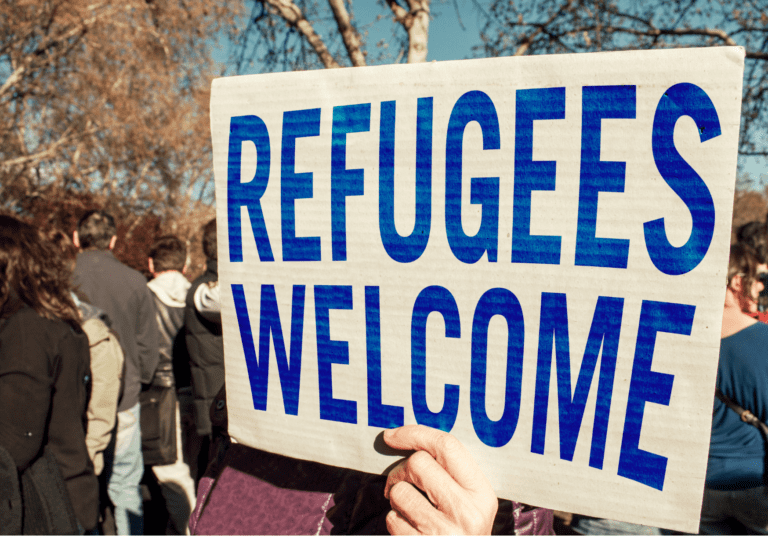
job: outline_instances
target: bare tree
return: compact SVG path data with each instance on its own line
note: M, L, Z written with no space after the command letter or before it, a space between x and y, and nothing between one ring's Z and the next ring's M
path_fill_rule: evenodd
M430 0L375 0L380 13L373 24L392 22L392 40L370 45L367 41L369 26L360 26L354 16L353 2L349 0L253 0L251 11L243 30L232 35L231 39L235 46L235 72L242 73L257 69L264 71L287 71L400 62L405 59L409 63L426 61L430 11Z
M133 210L161 210L181 202L212 199L208 118L208 99L211 77L216 73L205 41L225 25L234 25L237 13L213 0L1 0L0 11L0 207L13 211L28 210L35 199L57 199L71 191L92 192Z
M768 123L768 4L763 0L666 0L647 2L627 0L493 0L487 11L487 17L481 38L485 44L476 52L481 56L495 56L552 53L569 53L593 51L724 45L741 45L747 50L743 92L742 123L739 148L741 157L754 156L768 158L768 139L765 134Z

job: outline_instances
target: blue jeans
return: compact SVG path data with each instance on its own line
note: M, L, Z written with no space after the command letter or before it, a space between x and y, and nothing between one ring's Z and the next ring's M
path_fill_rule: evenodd
M600 519L583 516L577 516L572 524L572 528L576 531L584 535L593 536L629 536L642 535L647 536L662 535L661 531L657 528L637 524L605 519Z
M116 439L108 450L114 449L114 453L108 452L105 458L105 469L107 480L107 490L109 498L114 506L114 513L117 535L143 535L143 501L140 486L144 468L140 427L140 404L138 403L129 409L117 413L117 426Z

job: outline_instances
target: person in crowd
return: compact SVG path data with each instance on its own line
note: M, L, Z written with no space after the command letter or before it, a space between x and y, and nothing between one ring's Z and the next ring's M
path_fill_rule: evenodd
M203 252L206 258L206 271L193 281L186 299L185 322L185 338L190 360L190 366L197 432L202 439L195 477L197 482L208 464L212 430L209 414L212 401L224 383L224 361L221 323L206 318L195 308L194 295L199 285L218 281L216 222L214 218L203 226L202 241Z
M90 301L106 313L119 337L125 357L124 370L124 390L117 408L117 431L113 455L108 457L112 463L105 466L108 496L115 507L115 521L118 535L143 535L143 508L140 484L144 468L141 445L139 392L142 383L149 384L154 376L158 360L158 333L151 293L142 274L119 262L112 252L117 242L115 219L102 210L90 210L83 215L73 235L73 242L80 250L75 269L74 282Z
M700 526L700 533L718 535L738 533L768 534L768 474L766 470L766 441L758 428L743 421L738 414L717 397L714 401L711 438ZM721 345L716 386L730 400L750 412L762 422L768 421L768 326L747 315L753 307L758 295L764 286L757 277L758 258L745 245L738 244L731 247L727 278L721 335Z
M758 261L757 270L757 275L766 286L768 278L768 225L760 222L749 222L739 228L736 234L737 241L746 246L753 251ZM768 323L768 309L759 307L759 298L750 304L750 310L745 311L751 316L763 322ZM768 297L768 294L765 289L759 295L759 297Z
M184 276L186 269L186 248L184 243L175 236L163 236L156 240L149 249L148 268L154 278L147 284L153 295L156 308L156 316L160 337L159 363L151 387L172 394L175 425L175 463L152 466L152 470L160 486L174 531L178 535L188 535L188 520L195 503L195 484L191 476L189 467L183 460L181 424L179 406L176 400L174 369L174 363L187 350L179 350L180 344L185 342L181 333L184 323L186 298L190 283ZM145 459L151 459L147 452L145 447Z
M89 454L93 462L96 476L100 476L104 467L104 454L113 438L118 406L123 387L124 354L116 334L108 325L109 319L101 310L83 300L73 293L73 297L81 317L83 330L88 336L91 361L92 389L87 411L88 427L86 442Z
M32 226L8 216L0 216L0 444L11 456L21 473L41 456L46 445L52 451L58 464L80 528L89 533L96 529L98 512L98 484L86 446L86 408L90 378L90 363L88 341L80 326L78 311L70 295L70 271L54 245ZM38 522L26 520L25 524Z
M124 355L117 336L109 326L109 319L104 312L86 301L87 297L82 293L78 296L74 290L70 293L78 310L82 328L88 338L91 364L91 391L87 411L88 424L86 438L86 445L97 477L101 475L104 465L104 453L112 439L116 418L117 406L120 399L124 361ZM58 249L70 272L74 271L77 254L77 249L65 233L57 229L47 231L46 236Z

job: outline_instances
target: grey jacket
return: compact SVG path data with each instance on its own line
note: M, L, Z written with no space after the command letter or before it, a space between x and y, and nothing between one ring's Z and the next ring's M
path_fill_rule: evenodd
M138 403L142 383L149 384L153 378L158 362L158 333L154 306L151 295L143 275L118 261L109 250L87 250L78 254L73 283L87 296L91 303L104 311L118 335L125 355L124 371L125 375L125 390L117 408L119 412L129 409Z

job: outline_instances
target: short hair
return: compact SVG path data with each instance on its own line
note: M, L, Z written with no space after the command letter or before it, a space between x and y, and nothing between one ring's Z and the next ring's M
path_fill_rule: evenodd
M217 240L216 219L214 218L203 226L202 248L207 260L217 260Z
M157 273L171 270L182 271L186 262L186 245L178 238L171 235L167 235L159 238L154 241L149 250L148 256L153 260L154 270Z
M103 250L109 249L109 244L112 238L117 232L115 222L113 217L105 211L101 210L90 210L83 215L78 223L77 231L80 244L80 247L84 250L94 247Z
M762 222L754 221L743 225L737 230L736 237L738 242L749 247L755 254L760 263L768 263L768 242L766 239L766 226Z

